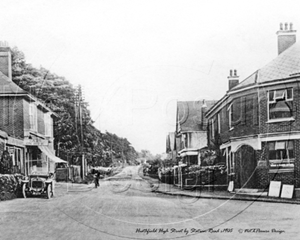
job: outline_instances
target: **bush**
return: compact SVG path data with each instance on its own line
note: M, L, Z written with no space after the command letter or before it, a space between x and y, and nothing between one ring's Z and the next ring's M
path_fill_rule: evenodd
M8 200L18 197L22 195L21 193L22 189L21 190L22 185L21 184L21 180L25 179L25 176L24 176L20 174L0 174L0 199L1 201Z

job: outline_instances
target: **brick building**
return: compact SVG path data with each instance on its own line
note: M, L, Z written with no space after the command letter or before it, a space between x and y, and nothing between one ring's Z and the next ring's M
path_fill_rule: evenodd
M30 94L19 87L12 81L11 58L11 49L5 44L1 43L0 48L0 129L7 133L7 138L4 143L4 147L10 154L14 165L18 170L20 172L26 175L32 171L47 167L49 171L54 172L55 163L62 162L66 162L54 156L53 145L54 138L53 135L53 119L55 115L51 110L40 101Z
M230 71L228 92L205 114L209 121L208 134L209 145L216 145L221 149L223 159L226 163L228 170L228 181L234 180L235 187L254 188L264 189L268 186L271 180L278 180L285 184L292 184L296 187L300 187L299 177L300 173L300 62L300 44L296 43L296 31L292 29L292 24L280 24L280 29L277 33L278 37L278 56L268 64L255 72L240 83L236 71Z

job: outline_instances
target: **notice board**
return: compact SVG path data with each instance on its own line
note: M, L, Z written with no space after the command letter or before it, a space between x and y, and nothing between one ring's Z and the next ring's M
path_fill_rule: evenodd
M281 186L281 182L279 181L271 181L270 183L268 196L273 197L279 197L280 195Z

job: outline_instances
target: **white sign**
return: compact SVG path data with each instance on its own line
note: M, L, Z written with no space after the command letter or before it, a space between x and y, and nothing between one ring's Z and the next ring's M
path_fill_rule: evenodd
M294 189L294 185L289 185L283 184L282 188L281 197L282 198L287 198L291 199L293 196Z
M268 196L273 197L278 197L280 196L281 182L279 181L271 181L270 183Z
M229 192L233 192L234 188L234 181L230 181L228 186L228 190Z

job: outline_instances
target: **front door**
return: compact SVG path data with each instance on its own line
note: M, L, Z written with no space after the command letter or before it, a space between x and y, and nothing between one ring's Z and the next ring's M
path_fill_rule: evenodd
M242 146L240 150L239 148L240 156L240 168L239 175L240 183L240 187L247 188L255 188L255 171L257 163L254 149L252 147L245 145L246 146Z

